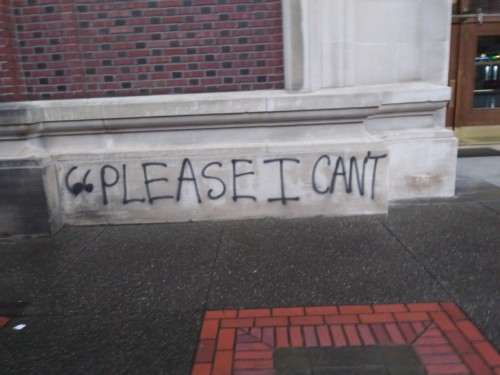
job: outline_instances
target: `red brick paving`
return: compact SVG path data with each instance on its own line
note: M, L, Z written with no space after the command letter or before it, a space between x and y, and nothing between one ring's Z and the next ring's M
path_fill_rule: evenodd
M277 348L363 346L382 344L389 345L411 345L420 358L430 375L452 374L457 375L500 375L500 355L454 303L437 303L339 306L207 311L201 330L199 345L191 375L273 375L273 351Z

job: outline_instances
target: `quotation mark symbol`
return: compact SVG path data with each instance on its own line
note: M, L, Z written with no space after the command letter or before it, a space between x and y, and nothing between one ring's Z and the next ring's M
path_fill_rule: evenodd
M84 191L88 193L92 192L94 188L93 184L89 183L87 183L87 178L91 171L90 169L86 172L83 178L82 182L78 182L73 184L74 185L70 185L69 180L69 178L73 171L74 171L79 167L73 166L68 172L66 176L65 183L66 181L66 186L71 193L76 197L77 196Z

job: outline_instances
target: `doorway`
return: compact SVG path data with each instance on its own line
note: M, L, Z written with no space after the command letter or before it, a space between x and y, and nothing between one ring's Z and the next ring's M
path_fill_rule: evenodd
M452 89L452 98L449 104L447 114L447 126L453 129L462 144L477 144L500 143L500 1L484 0L454 0L451 35L450 70L450 85Z

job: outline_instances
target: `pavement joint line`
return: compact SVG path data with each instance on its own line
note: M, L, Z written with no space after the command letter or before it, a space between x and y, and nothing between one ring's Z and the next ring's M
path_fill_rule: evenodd
M456 300L456 296L453 295L443 284L428 268L414 253L411 248L404 243L394 232L387 224L382 221L380 221L382 225L396 240L406 251L424 270L440 287L449 297L452 300Z
M500 216L500 212L491 207L484 203L487 203L485 202L481 201L483 202L479 202L479 204L493 213L498 216Z
M286 317L287 325L275 324L270 319L266 326L258 326L257 321L267 314L269 319L272 309L267 308L257 309L221 310L205 311L198 347L191 375L269 375L274 373L273 353L277 349L371 346L378 345L411 345L428 373L433 375L456 374L484 375L500 373L500 355L454 302L431 303L427 302L406 304L343 306L331 306L276 309L282 319ZM327 317L335 315L357 315L357 323L327 324ZM374 315L374 323L363 323L359 316Z
M222 244L224 232L224 228L223 225L220 231L219 237L216 248L215 253L214 259L211 266L212 267L212 271L210 275L209 285L208 286L203 303L203 311L207 311L207 307L214 281L216 273L217 267L217 263L219 259L220 251Z
M57 284L59 278L64 274L68 267L70 267L78 258L79 260L80 255L87 251L90 247L90 246L94 244L99 236L106 230L103 226L94 237L84 246L83 246L81 250L71 258L55 276L47 283L47 287L46 290L50 290L55 284Z
M432 321L430 322L429 322L427 326L426 326L424 330L418 334L417 334L413 340L411 340L411 344L413 345L414 344L429 330L433 325Z

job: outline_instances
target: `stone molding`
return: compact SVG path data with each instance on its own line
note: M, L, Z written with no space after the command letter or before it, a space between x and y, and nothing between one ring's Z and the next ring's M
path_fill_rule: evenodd
M312 93L289 93L284 91L247 92L216 94L200 94L169 96L137 97L7 103L0 105L0 141L11 141L51 136L114 133L130 133L174 130L287 126L314 124L360 123L371 117L382 117L407 113L431 113L445 106L449 98L450 89L443 86L418 82L387 85L359 86L346 88L318 90Z

